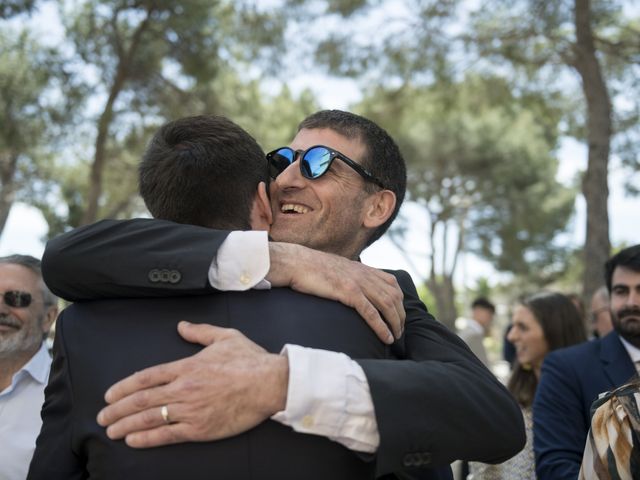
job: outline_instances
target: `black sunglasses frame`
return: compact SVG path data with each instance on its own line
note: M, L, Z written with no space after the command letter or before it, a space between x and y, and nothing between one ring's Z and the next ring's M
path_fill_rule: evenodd
M32 295L28 292L21 291L15 290L10 290L12 291L7 291L1 294L3 300L6 305L12 308L28 308L31 304L33 299Z
M302 176L308 179L313 180L320 178L329 170L335 158L342 160L346 164L354 170L364 179L377 185L383 189L386 188L382 182L367 170L359 164L340 152L324 145L314 145L305 150L294 150L289 147L280 147L266 154L266 157L270 165L280 174L285 169L280 169L273 158L278 153L283 150L291 151L293 160L291 160L287 166L295 162L299 157L303 161L306 154L313 149L320 148L326 149L330 155L330 159L324 171L318 175L314 177L304 167L302 161L300 161L300 169ZM277 175L272 176L274 179Z

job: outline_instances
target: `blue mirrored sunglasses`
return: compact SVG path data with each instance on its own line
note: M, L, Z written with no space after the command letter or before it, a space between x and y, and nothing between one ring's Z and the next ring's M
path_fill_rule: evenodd
M334 159L338 158L358 173L362 178L375 184L384 189L384 184L363 167L343 154L326 146L320 145L316 145L311 147L304 151L300 150L295 151L289 147L281 147L268 153L266 156L269 164L271 178L275 178L281 173L290 165L295 162L299 155L300 160L300 169L302 176L311 180L319 178L328 171Z

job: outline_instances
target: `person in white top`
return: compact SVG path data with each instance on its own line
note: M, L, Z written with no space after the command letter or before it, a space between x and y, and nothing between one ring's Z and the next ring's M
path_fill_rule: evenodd
M472 311L472 317L466 320L466 327L459 332L460 336L485 366L490 367L489 361L487 355L483 342L485 337L489 335L491 326L495 312L495 306L486 298L481 297L474 300L471 305Z
M44 389L48 379L51 359L44 341L57 314L57 300L47 288L42 279L39 260L31 256L13 255L0 258L0 470L0 477L4 480L23 480L26 476L41 424L40 412L44 398Z

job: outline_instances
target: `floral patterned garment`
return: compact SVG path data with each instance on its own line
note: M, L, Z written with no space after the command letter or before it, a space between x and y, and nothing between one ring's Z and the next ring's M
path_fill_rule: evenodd
M475 462L469 462L469 475L466 480L536 480L535 467L535 460L533 448L533 426L532 411L531 407L524 407L522 413L524 418L526 437L526 443L522 451L508 460L500 464L494 465Z
M580 473L579 480L631 480L640 478L640 383L632 383L621 387L605 395L594 403L592 408L593 414Z

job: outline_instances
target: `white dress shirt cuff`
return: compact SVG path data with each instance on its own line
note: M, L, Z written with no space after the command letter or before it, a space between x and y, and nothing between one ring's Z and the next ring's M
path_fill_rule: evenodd
M267 231L235 231L230 233L220 247L210 266L208 274L209 282L213 288L223 291L244 291L252 288L259 289L269 289L271 285L265 278L270 268L270 264Z
M297 432L321 435L339 443L352 450L370 453L376 452L380 442L374 408L367 379L361 367L346 354L286 344L281 353L289 358L289 379L286 409L270 417L274 420L291 427Z

